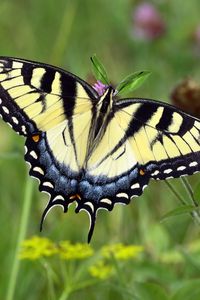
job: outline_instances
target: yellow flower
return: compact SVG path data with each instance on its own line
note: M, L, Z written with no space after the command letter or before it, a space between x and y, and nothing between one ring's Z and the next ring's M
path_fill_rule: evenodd
M103 280L108 278L113 275L114 269L111 265L107 264L102 260L100 260L94 265L89 268L89 272L93 278L94 277Z
M86 244L76 243L78 244L72 244L68 241L63 241L59 243L59 252L60 256L62 259L71 260L75 260L84 259L92 256L94 252L93 248L90 245Z
M124 245L121 243L117 243L119 244L115 244L109 245L102 247L101 252L103 257L109 258L110 256L114 256L116 259L121 260L127 260L133 258L138 257L140 253L144 250L143 246L135 245Z
M53 242L52 242L47 238L43 238L36 236L34 236L31 238L23 241L22 246L22 248L19 257L22 259L27 259L34 260L44 256L50 256L56 253L57 253L57 251L56 247Z

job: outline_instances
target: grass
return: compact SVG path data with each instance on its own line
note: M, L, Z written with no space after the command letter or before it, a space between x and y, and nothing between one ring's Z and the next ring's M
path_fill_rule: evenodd
M2 120L0 124L1 137L0 142L0 240L0 299L29 299L72 300L81 297L85 299L134 299L138 300L165 299L200 299L200 250L199 227L191 217L190 212L168 218L164 221L160 222L165 214L181 205L178 199L168 188L164 182L152 182L141 197L134 199L130 205L125 207L117 206L111 213L100 211L91 245L94 252L90 257L82 259L64 260L57 254L50 256L41 255L37 259L18 260L19 245L24 238L29 239L33 236L46 237L57 247L62 240L69 240L75 252L77 244L86 242L88 221L86 213L74 214L74 207L70 207L66 216L59 208L52 210L45 222L43 232L39 234L39 223L42 212L48 197L37 190L37 182L27 176L27 169L23 160L23 138L18 137ZM2 0L0 4L0 34L1 38L0 55L14 56L56 64L85 79L91 73L90 57L94 52L103 60L112 83L117 83L127 75L136 71L149 70L152 74L142 87L134 92L131 96L152 98L169 102L170 93L177 83L189 76L199 81L200 60L198 55L194 50L195 46L192 35L199 22L200 5L198 0L189 1L183 4L180 0L159 2L159 8L166 23L166 33L162 38L151 42L134 39L132 33L132 13L137 1L130 2L117 0L108 2L87 0L83 2L79 0L71 1L62 0L55 4L54 0L34 1L10 1ZM139 245L143 247L143 252L135 258L120 260L112 253L106 258L101 255L102 246L119 243L125 245ZM200 178L198 174L188 177L185 190L180 180L170 180L169 182L184 202L193 205L192 194L199 182ZM104 279L89 272L94 266L102 274L107 274ZM199 191L195 191L195 201L199 201Z

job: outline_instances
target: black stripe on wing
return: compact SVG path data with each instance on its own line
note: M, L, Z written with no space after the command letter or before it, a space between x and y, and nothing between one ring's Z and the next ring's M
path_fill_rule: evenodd
M134 136L134 134L143 128L151 127L151 121L158 111L159 108L163 109L162 113L156 124L154 119L153 126L154 130L158 130L154 140L150 140L146 132L147 139L149 142L149 147L153 154L153 148L156 143L159 143L165 150L168 158L164 159L159 159L159 152L156 157L154 154L155 159L148 162L143 167L150 172L150 177L154 179L161 180L171 178L177 178L181 176L193 174L200 171L200 120L181 111L170 105L160 102L152 100L134 99L123 99L118 101L116 108L118 110L122 110L133 104L140 104L139 108L135 112L122 140L119 142L119 146L128 139L129 136ZM169 148L165 148L164 139L168 139L174 148L176 153L172 157L168 155ZM184 153L184 149L182 149L182 145L187 147L187 153ZM175 138L179 137L182 142L176 142ZM176 118L178 118L177 125L176 122ZM137 147L143 147L142 144ZM143 113L139 113L141 110Z
M77 83L81 83L89 98L91 95L91 103L96 103L98 96L95 90L82 80L74 75L61 69L48 65L24 60L4 57L0 57L0 76L0 112L4 120L10 124L16 132L22 135L32 134L38 131L37 125L32 118L34 119L35 115L32 116L29 109L29 113L24 112L28 107L36 102L41 102L41 111L36 114L41 114L45 112L47 107L46 102L46 96L52 92L52 87L55 80L56 86L55 92L59 93L60 99L62 102L64 112L69 121L72 117L75 104L75 98L78 102L77 93ZM17 94L20 94L15 97L15 92L11 92L14 87L18 88ZM33 96L35 93L35 102L29 101L29 97ZM24 105L24 97L27 96L27 106ZM20 107L21 96L23 99L23 107ZM19 93L19 89L21 89L22 93ZM57 79L54 79L57 73ZM70 125L72 127L72 121Z
M25 86L26 85L30 85L31 87L31 81L33 73L34 65L32 65L24 63L21 70L21 74L23 78Z
M160 130L158 131L163 131L167 129L171 125L173 120L173 116L172 111L165 107L161 117L157 125L156 124L156 129ZM144 108L146 105L145 103Z
M17 133L21 135L26 136L29 134L33 134L38 131L36 124L29 118L24 111L20 109L10 96L6 90L1 87L1 84L0 86L0 114L5 122L9 124Z
M49 68L47 69L46 69L45 73L42 77L41 81L41 85L40 87L43 92L47 93L51 93L52 89L52 84L54 80L55 76L55 70Z
M141 105L136 112L133 119L132 120L127 129L126 136L126 137L133 136L136 132L140 131L139 130L142 126L142 124L148 123L148 122L151 118L153 114L157 111L157 107L152 105L149 105L148 103L145 105ZM141 121L142 119L142 123Z
M61 74L64 78L69 79L71 79L70 78L79 83L83 86L90 98L94 100L98 100L100 98L99 97L95 89L92 88L88 83L77 76L63 69L49 64L23 59L11 57L8 57L0 56L0 64L4 64L4 70L1 70L0 72L7 72L12 71L12 66L14 62L18 62L23 64L23 74L24 80L26 80L28 85L29 83L30 85L30 80L32 76L33 69L36 68L43 68L47 71L45 72L49 72L53 75L56 71ZM64 95L69 97L68 90L67 92L65 88L63 89L68 93ZM1 69L1 65L0 68Z

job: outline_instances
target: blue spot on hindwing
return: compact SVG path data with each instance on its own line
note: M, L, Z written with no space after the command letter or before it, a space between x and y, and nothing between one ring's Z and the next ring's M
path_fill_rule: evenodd
M70 180L71 187L74 191L75 189L76 191L78 184L77 180L73 179Z
M129 176L125 176L121 178L119 178L116 182L116 186L118 190L123 189L128 189L129 187Z
M91 184L87 181L83 180L85 181L81 181L79 184L79 188L81 193L84 195L88 192L87 191L91 189Z
M134 171L133 169L129 175L129 180L132 181L136 178L138 177L138 168L135 168Z
M55 178L57 182L60 176L60 174L57 168L53 165L52 165L47 169L47 173L46 174L48 178L54 181L55 181Z
M38 146L38 148L41 154L47 151L47 147L44 139L41 139L39 143L37 144Z
M117 191L116 190L116 186L115 182L107 184L103 187L103 197L110 196L111 196L115 195Z
M46 151L44 152L40 155L40 159L39 160L42 165L45 165L46 168L49 168L52 164L52 160L48 152Z

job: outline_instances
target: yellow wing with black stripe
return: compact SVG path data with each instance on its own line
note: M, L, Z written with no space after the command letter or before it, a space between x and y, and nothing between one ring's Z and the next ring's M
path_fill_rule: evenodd
M45 134L45 139L53 153L53 157L57 159L60 163L71 166L72 171L77 172L82 167L83 161L86 155L88 134L90 129L92 117L92 108L96 101L97 96L93 90L84 82L77 77L71 74L56 68L42 64L16 59L1 58L0 63L0 89L1 101L0 111L5 121L7 122L20 134L28 137L27 143L30 144L40 138ZM74 140L76 134L76 145ZM81 139L77 138L81 135Z
M199 157L200 153L200 122L198 119L178 110L174 107L157 101L141 99L123 99L116 101L113 115L108 121L105 132L103 137L89 159L87 166L89 173L95 176L105 176L110 179L120 176L130 170L136 165L140 165L143 171L148 173L151 168L153 169L149 176L156 179L165 179L169 177L178 177L182 175L192 174L198 170Z
M115 204L120 202L128 204L132 197L140 196L151 178L160 180L194 174L200 170L200 120L193 117L169 105L149 99L115 99L113 87L108 87L100 98L91 86L76 76L61 69L47 65L19 59L0 57L0 112L4 120L10 124L18 133L26 137L26 145L27 151L24 158L31 164L30 174L40 180L39 190L50 193L49 202L43 214L42 222L49 210L56 205L61 205L66 213L70 202L77 201L76 213L83 209L88 212L91 220L89 235L88 239L90 240L94 228L97 210L101 208L112 210Z
M98 99L96 92L86 83L74 75L58 68L36 62L4 57L0 57L0 113L5 121L10 124L16 132L26 137L25 149L26 148L25 160L31 164L30 174L40 180L39 190L50 193L50 201L51 205L61 205L66 212L69 204L74 200L73 195L76 195L77 191L78 180L81 176L81 172L86 157L88 146L88 137L93 121L93 111Z
M123 99L114 101L112 109L107 119L106 128L103 136L98 142L87 162L87 179L91 185L95 184L98 189L99 202L97 207L104 207L111 211L115 203L123 203L128 204L132 197L140 196L151 178L159 180L174 178L186 175L191 175L200 171L200 120L188 115L172 106L160 102L147 99Z
M86 177L90 184L98 186L99 200L98 206L112 210L114 204L119 202L128 204L131 198L141 195L151 178L159 180L171 178L175 178L186 175L191 175L199 171L200 167L200 121L197 119L169 105L157 101L141 99L122 99L114 102L113 107L107 120L106 129L103 136L98 142L87 162L87 173Z

